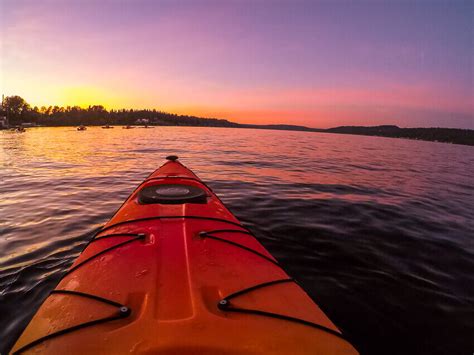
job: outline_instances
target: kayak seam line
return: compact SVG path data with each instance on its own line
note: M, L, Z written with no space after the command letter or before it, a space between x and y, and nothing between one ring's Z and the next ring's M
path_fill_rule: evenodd
M126 224L132 223L152 220L167 219L197 219L215 221L226 223L243 228L247 230L247 228L240 224L236 222L218 218L201 216L181 215L183 216L157 216L141 218L123 221L107 226L97 232L96 236L97 235L103 232L112 228Z
M199 235L203 238L207 238L223 242L232 245L250 252L268 261L282 269L284 271L281 265L275 260L255 250L235 242L225 239L221 238L211 235L206 232L201 232Z

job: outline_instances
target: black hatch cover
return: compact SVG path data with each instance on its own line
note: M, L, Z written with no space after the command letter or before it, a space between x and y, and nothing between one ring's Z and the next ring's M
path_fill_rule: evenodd
M173 204L196 203L203 204L207 203L207 195L205 191L199 187L180 184L161 184L147 187L141 190L138 194L138 200L140 204Z

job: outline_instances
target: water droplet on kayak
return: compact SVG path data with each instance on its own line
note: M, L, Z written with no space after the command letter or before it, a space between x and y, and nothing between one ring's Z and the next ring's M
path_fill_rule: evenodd
M144 275L148 273L149 270L148 269L144 269L140 271L135 274L136 277L139 277Z
M132 345L132 346L129 351L131 353L132 353L136 352L137 348L143 341L140 341L136 343Z

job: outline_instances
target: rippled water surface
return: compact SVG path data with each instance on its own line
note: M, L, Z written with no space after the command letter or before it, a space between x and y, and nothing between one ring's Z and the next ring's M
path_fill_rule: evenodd
M474 350L474 179L474 147L394 139L318 133L214 128L195 128L111 129L91 128L82 132L63 127L58 128L33 128L24 133L0 131L1 194L0 207L1 228L0 245L0 353L9 348L40 304L81 251L95 229L105 223L134 188L170 154L178 154L182 162L207 182L241 221L256 233L259 239L299 282L363 354L472 354Z

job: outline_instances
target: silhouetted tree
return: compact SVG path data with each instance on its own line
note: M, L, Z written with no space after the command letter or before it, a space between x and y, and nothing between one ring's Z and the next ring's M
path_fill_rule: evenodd
M14 122L20 119L20 117L30 110L30 106L24 99L19 96L14 95L16 96L9 96L5 98L4 102L4 106L11 121Z
M221 126L236 127L239 125L228 121L208 118L202 118L191 116L181 116L157 110L113 109L109 111L105 109L102 105L91 105L86 108L82 108L78 106L73 106L61 107L56 105L47 107L45 106L31 108L25 100L18 96L10 96L5 99L6 106L10 108L9 114L13 119L12 124L20 124L26 122L31 122L51 126L62 126L86 124L87 125L99 125L110 124L131 125L140 119L148 119L148 124L155 125L165 125L169 126L173 125L184 126Z

